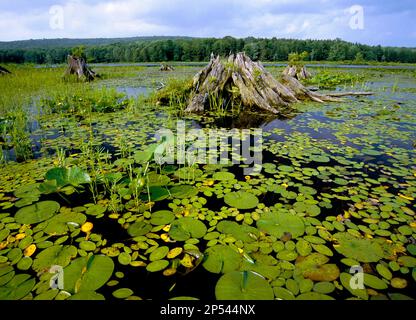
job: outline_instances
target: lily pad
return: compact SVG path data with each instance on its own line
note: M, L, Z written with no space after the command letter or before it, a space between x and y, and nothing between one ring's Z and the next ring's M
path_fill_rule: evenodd
M185 217L174 221L171 225L170 231L169 232L169 236L173 239L179 241L185 241L191 238L201 238L207 233L207 229L204 223L198 220L194 219L190 217Z
M18 274L4 285L0 287L0 300L19 300L23 298L30 293L30 292L35 285L36 281L28 274Z
M238 224L237 222L229 221L221 221L217 226L217 230L222 233L225 234L231 234L235 239L240 240L244 242L252 242L256 241L259 235L259 231L255 228L250 226Z
M334 245L335 250L346 257L354 259L361 262L377 262L385 256L383 249L379 244L379 243L369 239L364 239L358 238L354 236L349 233L337 233L333 236L339 244Z
M72 293L78 293L84 291L95 291L101 287L109 280L113 273L114 267L114 262L110 257L102 255L91 255L93 256L81 257L76 259L64 269L64 283L65 291Z
M48 234L61 235L66 234L69 230L69 224L74 223L78 225L83 225L86 221L86 217L84 214L73 212L65 213L56 215L49 220L47 226L44 231Z
M239 192L231 192L225 195L224 200L226 204L232 207L234 207L238 209L251 209L257 207L257 206L259 202L258 198L254 194L247 192L241 191L237 191Z
M214 174L213 177L214 180L223 181L231 180L235 178L235 175L233 173L227 172L218 172Z
M83 291L69 297L68 300L72 300L89 301L96 301L105 300L104 296L101 294L97 293L93 291Z
M305 257L299 257L296 262L295 267L301 272L305 278L310 279L314 281L320 281L324 282L336 280L339 276L340 271L338 267L334 264L327 264L329 258L323 254L317 253L313 253Z
M133 237L142 236L148 233L149 233L152 228L152 227L148 222L142 221L138 221L129 226L129 227L127 230L128 234Z
M112 293L112 295L116 298L121 299L125 299L132 295L133 295L134 292L131 289L127 288L120 288Z
M175 218L174 214L170 211L164 210L160 211L159 211L152 213L150 221L150 223L157 226L162 225L166 225L171 223Z
M241 262L241 258L240 254L233 249L228 246L224 245L216 245L211 247L206 250L203 265L205 269L213 273L225 273L230 272L236 270L240 267Z
M169 252L169 247L165 246L161 246L163 247L159 247L153 251L152 252L149 257L150 262L151 261L155 261L160 260L166 257Z
M169 261L165 260L156 260L158 261L154 261L148 264L146 268L148 272L157 272L162 270L169 266Z
M259 230L267 233L280 239L285 233L289 233L293 239L303 235L305 230L305 227L302 218L289 213L283 212L272 212L262 216L262 218L257 222L257 226Z
M16 222L23 224L34 224L42 222L52 217L60 208L59 202L51 201L44 201L22 208L18 210L15 216Z
M217 300L274 300L274 293L272 288L264 278L257 274L250 271L233 271L225 274L220 278L216 285L215 292Z
M89 175L81 169L77 167L73 167L69 168L55 168L48 171L44 177L48 180L55 180L58 188L63 187L67 185L71 185L76 187L82 184L86 184L91 182L91 179Z
M69 245L55 245L45 249L38 254L37 254L36 258L33 263L33 269L38 272L45 269L48 269L53 266L56 265L63 267L65 267L70 263L71 259L77 255L77 251L76 247Z
M170 190L171 195L176 198L182 199L186 198L190 198L198 194L198 189L192 186L188 185L180 185L172 188Z

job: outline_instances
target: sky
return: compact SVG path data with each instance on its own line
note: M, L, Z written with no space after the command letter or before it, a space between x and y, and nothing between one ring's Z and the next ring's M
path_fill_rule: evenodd
M52 38L102 38L144 36L173 36L218 37L231 36L241 38L248 37L314 39L339 39L373 45L416 47L416 0L316 0L180 0L0 0L0 41Z

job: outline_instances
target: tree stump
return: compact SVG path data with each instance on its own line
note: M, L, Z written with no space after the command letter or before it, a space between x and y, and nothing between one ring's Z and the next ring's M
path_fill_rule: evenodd
M11 73L11 72L5 68L0 66L0 75L12 74Z
M336 98L310 91L295 78L287 75L282 75L280 79L276 79L258 62L254 62L244 53L237 53L239 54L229 56L227 60L221 60L219 56L213 57L207 66L196 75L193 80L193 92L190 97L189 104L186 109L186 112L204 112L210 105L212 99L216 99L221 103L223 108L230 105L237 105L247 111L249 110L264 111L283 116L291 111L291 105L302 100L310 100L322 103L326 101L341 101Z
M100 76L90 69L86 63L85 59L81 57L71 56L73 55L68 55L68 66L64 76L65 77L68 75L76 74L78 76L78 80L85 78L85 80L89 82L95 80L95 79L100 77Z
M307 70L305 66L288 65L284 70L282 74L296 78L297 80L301 80L310 79L312 76L312 74Z
M162 64L160 67L160 71L174 71L174 68L173 67L166 64Z

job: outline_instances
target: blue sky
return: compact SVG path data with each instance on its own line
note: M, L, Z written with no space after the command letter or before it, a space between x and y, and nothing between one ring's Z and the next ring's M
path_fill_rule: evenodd
M370 44L416 47L416 0L358 0L354 1L344 0L210 0L92 0L0 0L0 41L47 38L64 38L126 37L133 36L173 35L204 37L221 37L229 35L236 37L266 37L310 39L333 39L338 37L348 41ZM352 5L360 10L350 11ZM51 11L51 7L59 9Z

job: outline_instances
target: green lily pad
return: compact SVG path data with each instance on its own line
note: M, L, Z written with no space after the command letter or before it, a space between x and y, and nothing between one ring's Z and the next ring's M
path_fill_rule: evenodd
M224 198L224 202L228 205L232 207L234 207L238 209L251 209L257 207L257 206L259 202L258 198L254 194L247 192L240 191L236 192L231 192L226 194Z
M250 271L235 271L224 274L218 281L215 290L216 298L219 300L274 300L274 294L273 290L267 281L259 275Z
M164 175L157 174L153 172L154 173L150 173L147 177L148 181L148 185L151 187L158 187L165 186L170 183L171 180L170 179L168 176Z
M328 295L317 292L306 292L308 293L303 293L298 296L297 296L296 300L335 300L335 299Z
M354 259L361 262L377 262L385 256L383 249L379 244L371 239L364 239L358 238L354 236L349 233L336 233L333 237L338 241L338 245L334 245L335 250L346 257Z
M158 261L154 261L148 264L146 268L148 272L157 272L163 270L169 266L169 261L165 260L156 260Z
M23 224L34 224L42 222L52 217L60 208L59 202L51 201L44 201L22 208L18 210L15 216L16 222Z
M169 251L169 247L165 246L164 246L156 248L150 255L149 258L150 261L155 261L160 260L166 257Z
M132 295L133 295L134 292L131 289L127 288L120 288L112 293L112 295L116 298L121 299L125 299Z
M185 167L177 170L174 174L177 178L185 180L193 180L198 178L202 176L203 175L203 171L199 169L189 167Z
M168 198L170 195L168 190L164 187L149 187L149 192L150 200L153 201L161 201ZM147 201L148 199L148 195L144 194L142 196L142 200Z
M388 288L388 284L384 281L373 275L369 274L364 274L364 284L374 289L381 290L386 289Z
M233 173L227 172L218 172L214 174L213 177L214 180L223 181L231 180L235 178L235 175Z
M91 182L91 179L89 175L81 169L77 167L73 167L69 168L55 168L48 171L44 177L48 180L55 180L58 188L65 187L63 186L69 185L78 186L82 184L86 184Z
M30 292L35 285L36 281L28 274L18 274L4 285L0 287L0 300L19 300L23 298L30 293Z
M240 240L244 242L252 242L256 241L259 236L259 231L255 228L244 224L242 225L232 221L221 221L221 222L217 224L217 230L222 233L225 234L231 234L235 239Z
M72 293L78 293L84 291L95 291L101 287L109 280L113 273L114 267L114 262L110 257L102 255L91 255L93 256L80 257L71 262L64 270L64 283L65 291Z
M97 293L93 291L82 291L69 297L68 300L72 300L87 301L96 301L105 300L104 296L101 294Z
M122 265L129 265L131 263L132 259L131 255L130 254L126 252L123 252L118 255L118 262Z
M141 236L145 235L151 231L152 227L148 222L142 221L137 221L128 227L127 231L130 236L134 237Z
M86 210L86 213L87 215L96 216L103 214L107 209L108 208L99 204L96 204L91 206Z
M224 245L216 245L211 247L206 250L203 265L205 269L213 273L225 273L230 272L236 270L240 267L241 263L241 258L240 254L233 249L228 246Z
M333 283L329 282L317 282L313 287L313 291L316 292L324 294L328 294L334 291L335 290L335 286Z
M383 264L379 263L376 267L377 272L384 278L388 280L391 280L392 276L392 274L389 269L385 266Z
M188 185L180 185L172 188L170 190L171 195L176 198L182 199L186 198L190 198L198 194L198 189L192 186Z
M23 257L17 264L17 268L20 270L24 271L29 270L32 265L33 261L31 257Z
M207 233L207 229L204 223L200 221L190 217L185 217L179 219L172 222L171 227L169 232L169 236L173 239L179 241L185 241L191 238L201 238Z
M60 235L66 234L69 230L69 223L75 223L81 226L86 222L86 216L81 213L71 212L68 213L64 213L56 215L50 219L49 219L47 227L44 230L47 234Z
M351 280L353 276L351 274L343 272L343 273L340 274L340 280L343 287L348 290L351 294L360 298L364 300L368 300L368 294L366 289L365 288L361 289L357 288L358 289L353 289L351 286Z
M38 272L42 270L48 269L53 266L56 265L63 267L65 267L70 263L71 259L77 255L77 248L73 246L69 245L55 245L45 249L38 254L37 254L36 258L33 263L33 269Z
M305 230L305 227L302 218L289 213L283 212L272 212L263 215L261 219L257 222L257 226L259 230L267 233L280 239L286 232L291 234L293 239L303 235Z
M170 224L175 218L173 212L165 210L161 210L163 211L159 211L152 213L150 221L151 224L157 226Z
M405 267L409 267L411 268L416 267L416 257L406 256L402 256L398 258L397 261L399 264L400 265Z

